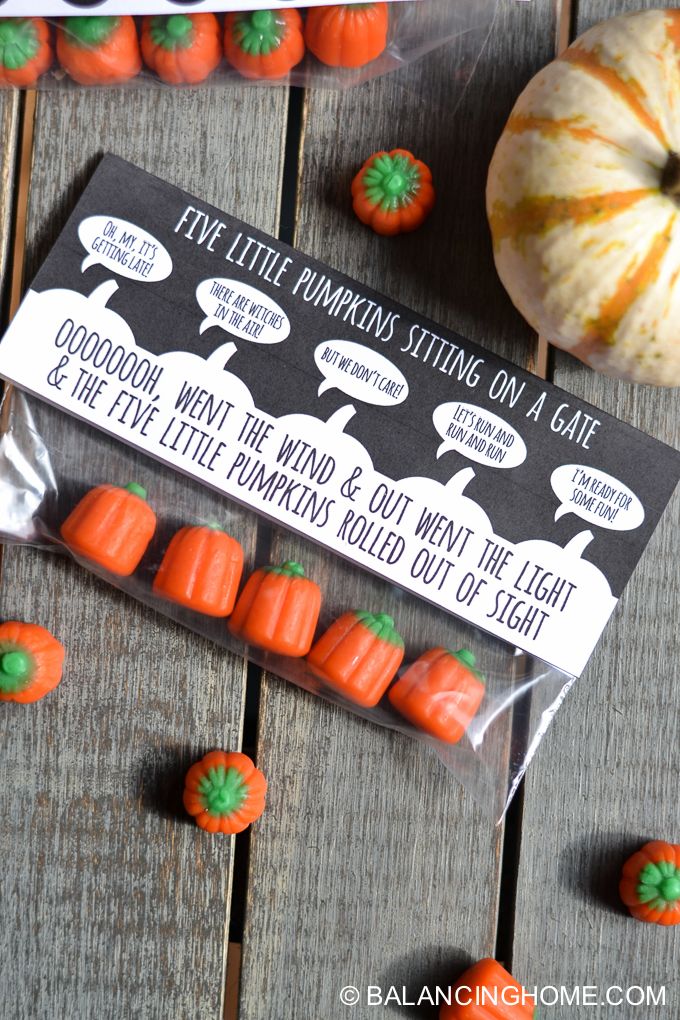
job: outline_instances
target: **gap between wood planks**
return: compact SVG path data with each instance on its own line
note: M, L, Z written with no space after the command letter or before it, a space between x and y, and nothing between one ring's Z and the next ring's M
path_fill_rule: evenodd
M520 857L524 799L524 783L522 782L506 815L503 838L495 952L495 957L511 971L513 963L517 878ZM555 0L555 56L561 54L570 44L578 0ZM553 373L553 351L546 336L538 335L534 357L529 366L530 370L541 379L552 381ZM523 734L516 732L518 727L514 719L511 739L527 740Z

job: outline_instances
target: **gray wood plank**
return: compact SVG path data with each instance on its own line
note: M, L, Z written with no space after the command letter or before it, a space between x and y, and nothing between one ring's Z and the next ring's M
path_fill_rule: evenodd
M666 987L666 1007L601 1006L595 1013L604 1020L640 1015L651 1018L677 1016L680 991L677 963L680 946L680 930L665 930L630 919L618 898L619 872L628 855L653 837L679 842L676 778L680 769L680 705L676 664L680 648L678 631L680 499L675 496L587 670L569 695L527 776L517 900L514 958L515 972L533 985L598 985L603 995L608 986ZM556 354L554 378L561 387L674 446L680 447L680 391L629 385L596 374L567 355ZM657 5L623 0L579 0L576 32L625 10ZM548 1011L557 1020L574 1017L574 1007L564 1004Z
M472 959L494 952L503 837L429 751L401 736L378 728L269 677L261 695L258 761L270 777L269 820L253 832L241 993L241 1020L259 1020L265 1014L281 1020L308 1020L345 1015L338 993L350 983L362 990L361 1004L349 1012L359 1020L371 1018L376 1010L366 1004L366 985L406 986L411 993L450 981ZM465 40L391 77L346 94L309 94L301 166L297 242L302 249L525 365L532 363L536 340L514 313L495 276L484 216L485 169L510 99L551 52L554 23L552 4L540 0L529 5L503 4L471 85L461 98L455 74L470 65L470 40ZM426 227L406 239L380 240L354 220L349 197L352 176L372 150L407 147L431 164L439 190L439 207ZM375 607L377 585L348 566L339 567L309 547L277 535L272 555L298 555L323 587L329 605ZM406 608L395 592L378 608L393 609L409 643L442 640L442 620L424 607ZM508 753L508 719L498 733L498 757L504 764ZM392 1006L386 1014L421 1015ZM451 631L460 634L462 627L448 620ZM461 101L455 118L452 111L456 95Z
M3 961L0 1017L10 1020L183 1017L187 1020L218 1020L223 1012L233 841L208 838L187 819L181 807L182 778L190 762L212 747L240 747L245 681L244 662L117 592L65 559L24 549L7 548L2 571L2 616L42 622L64 640L69 654L62 688L34 707L2 706L3 779L0 790L2 872L0 899L0 953ZM30 198L28 271L33 273L102 152L113 151L270 231L276 230L287 105L287 91L229 91L222 93L163 90L132 92L71 90L39 97ZM37 423L54 448L61 448L72 485L88 472L113 480L132 471L147 481L152 500L168 509L173 522L226 515L218 497L103 439L94 442L87 429L42 408ZM226 520L250 553L254 537L253 520L236 510Z
M12 222L12 203L17 141L19 102L18 94L11 91L0 91L0 134L2 153L0 164L0 302L6 298L9 282L6 276L8 252Z

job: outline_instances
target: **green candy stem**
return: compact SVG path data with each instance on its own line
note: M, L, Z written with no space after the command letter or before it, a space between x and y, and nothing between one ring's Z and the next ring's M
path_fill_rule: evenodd
M400 634L396 631L394 619L389 615L385 613L379 613L375 614L363 611L356 611L355 615L358 621L375 635L379 639L401 648L405 646Z
M24 689L30 681L33 668L32 659L27 653L19 649L7 650L0 655L0 691L6 694L15 693Z
M656 863L651 863L645 866L640 873L637 888L637 892L640 903L644 904L655 910L662 911L673 909L680 900L680 868L670 862L663 861Z
M468 649L463 648L456 651L446 649L452 657L456 659L472 673L481 684L486 684L486 678L474 668L476 664L476 656Z
M405 156L401 155L391 156L386 154L376 158L365 171L362 179L368 201L388 212L396 211L409 205L416 199L421 187L421 176L419 167Z
M118 26L120 18L113 16L100 16L77 16L64 18L63 27L65 32L72 41L84 48L94 49L106 43Z
M268 566L262 569L268 572L294 577L305 578L305 573L304 568L298 563L294 561L286 561L280 566Z
M155 45L167 50L186 49L192 46L194 39L194 26L190 17L180 14L168 16L156 16L152 18L151 27L151 36Z
M132 482L127 484L124 488L129 492L137 496L146 502L147 499L147 490L142 486L134 482Z
M278 17L276 12L271 10L260 10L252 12L245 12L235 20L233 30L235 41L244 53L254 57L268 55L279 48L283 40L285 23Z
M39 44L35 27L29 19L1 19L0 24L0 65L9 70L19 70L26 66L36 55L39 48Z
M248 794L248 788L242 775L239 770L233 767L226 769L222 764L215 768L211 768L205 776L199 781L199 788L205 809L212 815L219 817L229 816L241 807Z

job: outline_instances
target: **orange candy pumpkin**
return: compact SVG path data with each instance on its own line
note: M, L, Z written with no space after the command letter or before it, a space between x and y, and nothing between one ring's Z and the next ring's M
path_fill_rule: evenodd
M61 535L69 549L76 555L100 565L113 574L120 576L129 576L137 567L154 533L156 526L156 516L146 500L146 491L134 482L123 488L108 484L102 485L91 490L84 496L68 517L61 527Z
M442 1005L439 1015L439 1020L532 1020L535 1013L535 1003L513 976L495 960L487 958L476 963L466 971L450 992L451 1005Z
M294 7L274 10L262 10L227 14L225 18L224 46L227 60L242 76L251 79L277 79L285 77L304 57L305 47L300 13Z
M265 777L255 766L249 757L241 753L216 750L207 754L203 759L192 766L186 776L183 800L185 808L199 827L211 833L234 834L244 830L264 812L267 785Z
M301 657L307 654L311 646L319 615L322 596L318 585L306 577L300 564L287 560L282 566L269 566L261 568L252 574L238 600L229 624L232 633L245 642L290 657Z
M428 651L412 664L389 691L389 699L394 708L418 728L447 743L454 744L461 739L483 700L485 689L483 678L474 670L475 660L474 655L465 649L453 652L441 646Z
M49 631L39 625L16 622L8 622L0 625L0 701L11 701L21 703L31 703L40 699L56 687L61 680L64 655L64 647Z
M167 16L145 16L142 22L141 45L144 62L165 82L171 84L196 84L205 80L220 63L222 55L220 29L216 16L210 12L190 15L178 14Z
M351 68L362 67L378 57L386 49L389 21L388 4L383 2L343 4L312 8L308 11L305 30L305 40L310 51L323 63L330 66Z
M325 632L308 655L307 661L313 673L322 679L326 685L339 692L346 698L364 707L373 707L378 703L397 671L404 657L404 641L394 628L394 621L386 614L355 611L344 614Z
M134 77L140 72L142 64L135 23L131 16L93 16L64 17L57 30L57 54L60 64L73 80L84 85L112 85L122 83Z
M680 924L680 846L661 841L653 841L646 844L627 861L624 867L620 884L620 895L632 916L641 921L667 927Z
M19 87L31 87L35 85L39 77L49 69L53 58L48 25L43 18L36 17L0 19L0 85L9 85Z
M374 153L364 164L352 182L353 209L358 218L377 233L388 237L417 230L427 218L434 207L436 199L430 168L407 150L396 149L389 152L381 151Z
M228 617L233 609L243 568L243 549L237 541L216 525L186 526L174 535L166 551L153 583L153 589L156 594L201 613L214 617Z

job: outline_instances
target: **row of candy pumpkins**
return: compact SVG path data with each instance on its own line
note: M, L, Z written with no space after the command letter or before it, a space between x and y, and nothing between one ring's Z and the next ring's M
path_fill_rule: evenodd
M153 579L153 594L198 613L228 620L229 632L247 645L288 658L304 659L312 675L345 699L364 708L374 708L387 692L392 707L413 725L434 738L452 744L459 742L478 710L485 695L484 679L475 669L475 655L465 649L453 652L443 647L432 648L418 657L392 685L405 657L405 644L391 617L382 612L346 611L314 642L321 611L322 591L298 563L288 561L254 570L241 590L245 554L239 542L216 524L183 526L171 539ZM73 554L119 577L130 576L138 567L156 531L157 520L143 487L133 483L123 487L107 484L97 486L86 493L61 526L61 537ZM33 701L52 688L34 688L24 672L14 700Z
M222 27L215 13L146 16L141 19L140 36L133 16L76 16L59 19L56 29L56 55L61 68L75 81L84 85L112 85L127 82L141 73L142 62L168 84L197 84L205 80L220 64L224 55L236 72L249 79L280 79L303 60L307 49L321 62L332 67L361 67L377 58L386 49L389 23L387 2L355 4L310 9L304 22L298 9L287 8L228 13ZM54 59L50 27L42 17L0 19L0 84L30 88L52 67Z
M515 105L492 160L487 184L487 206L498 272L514 303L536 331L596 369L625 380L667 386L680 386L680 9L644 11L622 15L589 29L529 83Z

